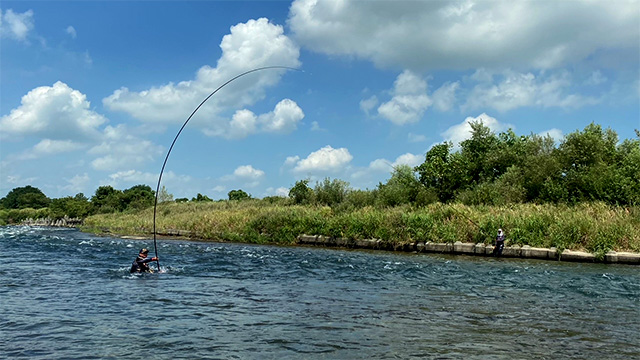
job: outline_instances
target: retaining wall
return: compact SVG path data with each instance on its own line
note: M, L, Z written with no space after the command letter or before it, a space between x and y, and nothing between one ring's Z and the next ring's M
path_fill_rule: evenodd
M394 246L377 239L350 240L351 239L309 235L300 235L297 239L298 243L304 245L332 247L358 248L363 249L399 251L450 254L460 254L476 256L492 256L494 246L481 243L464 243L460 242L450 243L419 242ZM522 246L504 246L502 257L525 258L582 262L596 262L630 264L640 265L640 254L636 253L618 252L611 251L605 255L604 259L598 260L594 254L579 251L565 250L560 252L555 248L537 248L526 245Z

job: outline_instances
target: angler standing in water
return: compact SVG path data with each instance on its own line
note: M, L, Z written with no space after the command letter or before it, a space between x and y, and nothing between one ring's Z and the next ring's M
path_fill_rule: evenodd
M495 246L493 252L493 256L501 256L503 251L504 246L505 236L502 230L503 229L498 229L498 233L496 239Z
M138 272L136 273L148 272L152 272L148 264L148 263L152 261L156 261L159 259L156 257L151 257L153 258L148 257L149 250L145 248L140 250L139 254L132 264L130 271L131 273Z

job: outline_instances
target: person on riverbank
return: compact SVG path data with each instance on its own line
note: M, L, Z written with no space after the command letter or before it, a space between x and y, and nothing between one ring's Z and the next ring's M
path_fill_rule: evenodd
M493 256L501 256L504 248L505 236L502 230L503 229L498 229L498 234L497 234L494 248L493 252Z
M140 251L137 257L132 264L130 271L131 273L138 272L136 273L148 272L152 272L148 264L148 263L152 261L156 261L159 259L156 257L148 257L148 249L144 248L140 250Z

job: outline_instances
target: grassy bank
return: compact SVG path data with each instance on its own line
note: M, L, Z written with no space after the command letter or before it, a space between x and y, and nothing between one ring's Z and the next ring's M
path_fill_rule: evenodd
M200 239L255 243L293 244L298 235L303 234L332 236L353 239L381 239L388 244L397 245L419 241L453 242L458 241L492 243L497 228L504 229L511 244L589 251L601 256L609 250L640 252L640 208L612 207L601 203L583 204L577 206L521 204L504 207L498 207L433 204L423 208L400 207L384 209L368 207L351 211L335 211L328 207L293 206L271 204L257 200L239 202L171 203L159 205L157 216L157 233L166 233L175 230L187 230ZM86 219L83 230L98 233L107 231L123 235L151 235L153 228L153 208L136 213L126 213L95 215Z

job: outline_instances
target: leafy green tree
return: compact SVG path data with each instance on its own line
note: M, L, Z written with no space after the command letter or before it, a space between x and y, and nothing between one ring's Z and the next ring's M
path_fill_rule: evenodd
M507 170L507 172L496 181L486 181L476 185L458 193L455 199L466 205L501 205L524 202L526 199L526 191L522 185L523 181L523 173L521 168L514 165Z
M73 197L69 196L64 198L52 199L51 203L49 207L50 216L54 218L70 217L73 218L85 218L91 213L91 205L88 198L81 193L79 193Z
M640 205L640 134L636 129L637 138L632 140L628 139L622 142L618 147L618 153L619 161L616 170L620 177L619 192L620 203L634 205Z
M288 199L282 196L276 196L267 196L263 198L262 197L262 202L275 205L276 204L285 205L288 203Z
M469 123L472 129L470 138L460 143L461 149L460 154L468 161L465 161L468 181L474 184L480 183L486 180L492 180L496 178L496 174L489 160L490 155L497 152L498 147L500 143L498 138L489 127L486 126L480 121Z
M312 189L308 185L310 179L303 179L305 180L300 180L296 182L294 186L290 189L289 193L289 197L293 202L295 204L311 204L314 200L314 193Z
M497 143L492 151L488 153L485 162L481 177L485 180L492 181L496 180L506 173L508 170L514 166L522 167L525 163L527 147L530 137L524 136L518 136L509 128L506 132L502 132L497 135Z
M0 204L3 208L10 209L22 209L27 208L40 209L48 206L51 200L39 189L29 185L26 186L12 189L4 198L0 199Z
M391 178L384 184L380 183L378 186L378 199L383 206L395 206L403 204L410 204L415 202L422 187L422 185L416 176L414 169L407 165L400 165L394 168Z
M424 163L415 168L419 175L419 180L430 194L435 193L441 202L445 202L451 200L459 190L467 187L469 183L468 172L468 159L459 153L451 153L452 144L447 142L433 146L427 153Z
M561 190L563 179L561 166L558 156L558 151L555 146L555 141L548 135L544 137L533 134L529 136L524 144L524 162L518 166L523 173L522 180L522 185L524 188L527 201L534 202L550 201L555 202L563 201L564 196Z
M237 190L232 190L228 192L228 196L229 200L235 200L239 201L249 199L252 197L249 194L244 191L240 189Z
M133 210L139 210L147 208L153 206L155 199L155 193L149 185L136 185L130 188L123 191L122 196L122 200L124 207L122 210L128 209Z
M212 199L205 195L198 193L196 197L192 198L191 201L200 202L209 202L213 201Z
M600 125L591 123L582 131L578 131L568 134L563 142L559 146L561 161L562 159L563 170L568 171L574 170L580 171L596 164L611 164L616 156L616 145L618 141L618 137L614 130L609 129L603 130Z
M122 198L122 191L114 189L111 185L107 185L105 186L101 186L96 189L95 194L91 197L92 211L95 213L108 213L120 211L124 210L125 207Z
M345 202L350 207L354 209L362 208L368 206L374 206L376 203L378 195L378 189L372 190L353 190L349 192L346 197Z
M615 187L619 185L615 180L616 148L619 136L611 129L602 130L601 126L591 123L582 131L577 131L566 136L565 140L560 145L558 154L562 169L563 183L568 192L568 201L572 203L583 201L601 200L609 202L612 200L608 194L610 191L609 187Z
M333 206L337 205L343 202L346 196L349 191L349 183L342 180L336 179L330 180L329 178L325 178L322 182L317 182L314 191L316 202L323 205Z

